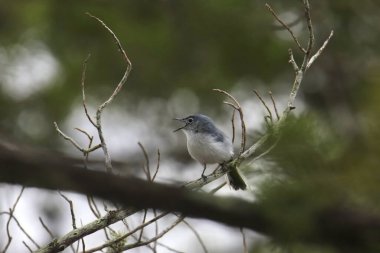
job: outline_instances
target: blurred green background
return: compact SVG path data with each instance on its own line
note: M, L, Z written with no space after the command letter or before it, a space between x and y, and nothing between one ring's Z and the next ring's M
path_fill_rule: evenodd
M127 84L116 102L134 104L139 101L147 101L158 98L167 100L179 89L190 89L199 99L201 108L220 108L221 99L212 92L212 88L231 90L235 87L248 90L257 89L263 93L270 89L278 96L289 91L293 75L288 60L287 49L291 47L299 57L298 52L289 36L274 20L264 6L265 1L251 0L169 1L136 1L25 1L0 1L0 110L1 115L0 128L2 133L25 142L36 142L45 145L56 145L51 121L63 121L73 109L72 105L80 99L80 80L82 64L88 53L93 54L88 65L87 83L88 97L104 100L121 77L125 66L110 37L98 23L86 16L84 12L89 12L103 19L119 37L133 63L134 68ZM364 108L368 94L378 94L379 39L380 33L378 12L380 5L378 1L363 0L359 3L355 1L312 1L312 13L318 46L322 43L332 28L336 33L329 46L307 75L300 92L304 102L338 127L343 134L348 134L347 139L360 133L361 123L357 118ZM298 1L270 1L274 8L292 27L304 43L306 38L302 7ZM38 123L44 130L27 131L25 125Z
M81 1L20 0L0 2L0 135L21 142L60 150L63 143L58 137L52 125L52 121L65 122L72 128L76 127L73 112L82 115L80 82L83 62L89 52L92 56L88 62L87 83L88 103L94 108L111 93L124 72L125 66L110 36L97 22L85 15L87 11L99 17L116 33L133 63L133 69L126 85L105 114L118 110L122 113L107 124L109 133L117 124L134 125L136 129L145 127L153 135L170 135L171 118L185 112L192 113L199 111L210 114L217 119L226 120L231 114L222 104L223 97L210 90L218 88L230 91L242 102L257 100L251 91L256 88L267 98L266 92L272 89L281 111L292 83L294 74L288 62L288 48L292 48L298 62L301 56L287 32L278 25L260 0L175 0ZM312 15L316 38L316 47L320 46L333 28L335 34L324 52L307 73L296 101L297 113L302 112L298 117L290 119L289 127L284 128L283 138L262 168L258 164L255 169L267 169L272 176L259 187L263 204L288 226L300 212L306 217L299 219L302 226L310 225L309 218L314 216L311 211L343 199L345 203L377 211L379 207L379 173L380 107L379 99L380 91L380 2L375 0L338 0L334 1L311 1ZM307 35L300 1L274 1L268 1L281 17L289 23L302 43L306 43ZM249 129L250 143L257 137L257 132L265 131L265 124L251 124ZM247 106L245 111L247 118L262 119L263 115L258 108ZM169 154L177 152L177 142L156 142L165 144ZM275 209L279 199L287 209ZM294 252L312 252L300 247ZM157 137L150 136L145 143L149 145L149 141ZM303 231L297 224L293 231ZM290 216L282 216L287 210ZM292 180L283 182L284 177Z

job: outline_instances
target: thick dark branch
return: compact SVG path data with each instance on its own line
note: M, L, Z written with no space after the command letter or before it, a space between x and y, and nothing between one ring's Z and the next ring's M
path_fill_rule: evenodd
M39 153L23 152L0 146L0 163L2 167L0 174L0 182L16 184L47 189L71 191L92 195L129 206L134 210L145 208L156 208L166 211L179 212L187 216L204 218L224 223L232 226L249 228L281 239L288 237L276 231L276 221L270 219L262 209L260 205L235 198L218 197L196 191L146 181L133 177L124 178L103 172L86 170L73 165L68 159L45 153ZM322 242L339 246L339 242L345 242L349 245L359 247L371 242L376 243L380 235L380 217L375 215L341 207L338 205L327 210L322 210L316 214L315 219L324 221L315 223L317 229L301 238L292 238L300 241L309 242ZM110 220L105 218L103 226L110 224ZM73 233L78 232L73 229Z

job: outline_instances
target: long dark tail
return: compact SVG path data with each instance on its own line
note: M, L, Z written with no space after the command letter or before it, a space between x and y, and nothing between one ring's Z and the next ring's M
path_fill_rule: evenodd
M244 180L240 174L238 170L238 168L230 166L228 169L230 170L227 172L227 176L229 183L235 190L240 190L238 189L245 190L247 187L247 185Z

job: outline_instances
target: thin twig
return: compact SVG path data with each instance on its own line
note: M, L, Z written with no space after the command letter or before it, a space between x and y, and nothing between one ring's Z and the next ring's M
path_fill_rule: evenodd
M67 201L69 205L71 216L72 221L72 225L73 229L76 229L77 228L76 223L75 214L73 204L73 202L67 197L59 191L58 190L59 195Z
M158 235L159 228L158 224L158 220L156 220L155 223L155 237L159 236ZM156 253L157 251L157 245L158 241L156 241L158 240L154 241L153 246L153 252ZM157 217L157 211L158 210L154 209L153 210L154 217Z
M235 118L234 120L235 116L235 111L237 110L233 110L232 117L231 117L232 133L232 143L234 143L235 139Z
M288 31L295 42L300 50L302 51L300 52L306 53L306 51L302 46L289 26L282 21L269 4L266 3L265 5L267 8L279 23Z
M257 90L253 90L253 91L255 94L259 99L267 111L269 115L268 115L271 122L273 122L273 119L271 111L261 96L258 92Z
M138 142L138 144L144 156L144 158L146 163L147 164L143 166L143 169L148 181L151 181L150 168L149 158L147 153L146 150L142 144L143 143Z
M293 49L289 49L288 51L289 55L289 64L290 62L292 66L295 73L297 73L299 70L299 68L296 62L295 61L294 56L292 50Z
M51 239L55 238L54 237L53 233L51 231L44 222L40 216L39 219L39 220L42 226L49 235L50 235Z
M234 104L228 102L224 102L227 104L231 106L239 112L240 119L241 123L242 134L241 139L241 147L240 149L239 156L245 151L246 139L246 127L245 125L243 112L241 107L239 103L232 95L225 91L220 89L212 89L229 97L234 103Z
M142 227L140 231L139 236L137 241L140 242L141 242L141 237L142 239L144 228L146 227ZM142 224L144 224L146 221L147 213L147 209L145 209L144 212L143 219L141 223Z
M93 139L94 137L90 135L87 131L84 130L79 128L76 128L74 129L86 135L89 140L89 145L88 143L87 149L90 149L92 145L93 141ZM88 167L89 152L85 152L84 154L83 152L84 160L84 166L86 170ZM100 145L99 146L100 148Z
M81 238L82 246L82 252L85 252L86 247L85 244L84 238Z
M22 186L20 192L18 195L13 205L9 210L9 213L4 212L4 214L9 214L9 217L6 224L6 231L8 239L6 244L2 252L4 252L5 253L10 245L13 238L12 237L10 231L10 223L13 217L14 217L13 215L21 197L25 189L24 185L23 188Z
M306 71L314 62L321 54L326 47L328 43L334 34L334 31L332 30L329 35L327 39L325 40L323 44L320 48L310 59L307 64Z
M77 243L76 250L75 248L74 253L78 253L79 251L80 243L82 242L78 241Z
M132 64L127 55L118 38L112 30L99 18L89 13L85 13L96 20L111 34L113 38L127 65L126 70L122 78L118 84L109 98L99 106L96 112L96 126L103 151L105 158L105 165L107 173L112 173L112 164L110 155L104 138L101 121L102 112L106 108L108 104L110 104L126 82L128 78L130 72L132 68Z
M24 241L22 241L23 245L29 250L29 252L33 253L33 251L28 244Z
M96 218L99 218L101 215L99 210L92 196L87 196L87 201L90 209Z
M85 112L85 114L90 122L94 127L98 127L97 126L95 122L89 114L88 111L86 103L85 92L85 81L86 75L87 63L91 55L92 54L88 54L88 55L85 60L83 64L82 78L81 82L82 92L82 102Z
M127 245L124 247L123 248L124 251L134 248L144 246L158 240L159 239L167 233L184 220L184 216L182 216L179 218L171 225L162 231L156 236L146 241L138 243L135 243Z
M273 95L271 91L267 92L269 93L271 99L275 112L277 119L278 121L280 118L277 108Z
M94 137L92 136L86 131L80 128L73 128L76 130L86 135L89 140L89 144L90 142L89 146L91 147L91 143L92 143Z
M239 110L239 107L236 105L230 102L226 101L223 102L223 103L232 107L233 109L238 110Z
M161 158L160 151L161 150L157 149L157 163L155 172L152 178L152 182L154 181L157 175L160 168L160 160Z
M165 212L144 223L135 228L129 232L115 239L109 241L99 246L88 250L86 253L96 252L97 251L110 246L124 239L142 229L142 228L147 226L151 224L157 220L169 214L171 212Z
M301 66L301 70L303 73L306 69L311 55L312 48L313 49L315 37L314 39L314 32L311 19L310 7L309 0L303 0L305 16L309 33L309 37L308 44L305 54L303 62Z
M67 140L74 145L77 149L83 153L89 153L94 151L101 147L101 144L91 147L93 148L86 149L80 146L75 140L64 133L60 130L56 122L54 122L54 127L55 125L56 130L59 134L60 135L66 140Z
M12 216L13 220L15 221L17 225L24 234L38 249L42 247L27 233L27 232L21 225L17 218L14 216Z

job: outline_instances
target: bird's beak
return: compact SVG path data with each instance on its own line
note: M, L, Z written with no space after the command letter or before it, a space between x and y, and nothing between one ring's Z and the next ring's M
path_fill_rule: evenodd
M185 125L173 131L174 132L176 132L186 127L187 126L186 122ZM174 118L173 120L184 122L185 122L185 120L180 118Z

